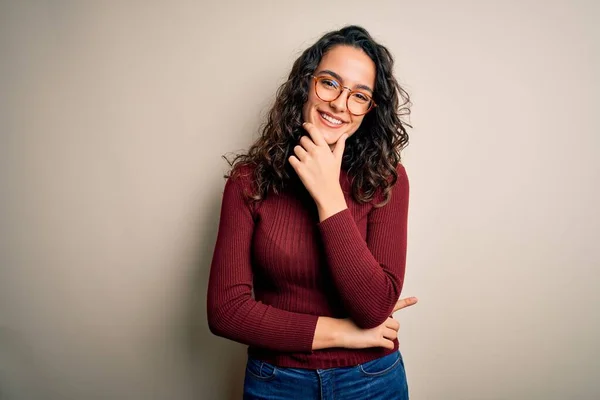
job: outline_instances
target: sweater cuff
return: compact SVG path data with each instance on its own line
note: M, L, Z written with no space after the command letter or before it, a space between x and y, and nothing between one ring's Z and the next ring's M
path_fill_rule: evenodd
M310 315L306 314L301 316L300 318L294 319L293 324L287 328L288 335L293 331L292 335L295 335L298 341L294 346L297 347L308 353L312 353L313 352L312 348L316 329L317 322L319 317L316 315Z

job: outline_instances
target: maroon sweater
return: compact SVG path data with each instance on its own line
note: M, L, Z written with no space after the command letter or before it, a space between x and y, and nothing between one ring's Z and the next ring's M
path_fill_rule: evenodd
M339 176L348 207L320 222L316 205L300 181L277 195L271 193L253 209L244 200L243 191L251 188L251 171L247 166L241 171L243 176L228 179L225 184L218 233L212 261L208 288L207 309L209 327L214 334L249 345L249 355L282 367L318 369L356 365L389 354L392 350L381 348L355 349L333 348L311 351L318 316L350 318L361 328L375 328L387 319L400 295L405 271L409 183L404 167L398 164L398 182L393 187L390 201L384 207L374 208L372 203L379 203L384 198L380 189L371 203L361 204L352 199L349 177L343 169Z

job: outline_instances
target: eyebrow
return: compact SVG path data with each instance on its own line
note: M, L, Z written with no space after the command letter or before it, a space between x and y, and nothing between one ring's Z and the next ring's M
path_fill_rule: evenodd
M330 70L322 70L317 73L317 75L322 74L327 74L332 76L338 80L342 82L343 82L343 79L336 73ZM358 89L363 89L373 93L373 89L366 85L360 84L354 86Z

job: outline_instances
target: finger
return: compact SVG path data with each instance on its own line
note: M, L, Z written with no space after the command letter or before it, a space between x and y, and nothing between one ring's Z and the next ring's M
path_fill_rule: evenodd
M347 134L343 134L338 140L336 143L333 153L336 158L336 159L341 160L344 152L346 139L348 138Z
M394 342L391 340L384 338L383 337L380 345L380 347L391 349L395 348L394 347Z
M294 148L294 152L297 157L300 161L304 161L307 155L307 151L301 146L300 145L296 145Z
M394 307L393 312L397 311L404 308L408 307L417 303L419 300L415 297L410 297L402 299L401 299L397 301L396 305Z
M309 136L303 135L300 139L300 145L308 152L309 152L315 148L317 146L315 144Z
M388 328L393 329L397 331L400 329L400 323L396 320L392 318L388 318L385 325Z
M392 329L386 328L383 333L383 336L388 339L391 340L393 340L397 338L398 336L398 332Z
M300 160L295 156L293 155L289 157L288 160L296 172L298 172L298 168L301 164Z
M318 146L328 146L325 140L323 135L313 124L308 122L304 122L302 126L309 134L313 142Z

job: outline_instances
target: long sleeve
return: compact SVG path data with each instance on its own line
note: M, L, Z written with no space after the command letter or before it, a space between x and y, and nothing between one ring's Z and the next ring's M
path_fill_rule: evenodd
M392 190L391 199L385 206L373 209L368 213L367 232L367 240L364 240L349 209L345 209L329 217L318 224L322 239L327 260L332 277L344 304L354 322L362 328L370 328L380 325L390 316L401 292L404 278L406 258L409 182L404 167L400 163L397 168L398 179Z
M287 352L311 352L318 316L291 312L275 308L253 299L252 294L252 283L253 277L251 261L251 248L254 229L254 223L251 211L243 198L243 183L240 178L229 178L226 182L224 190L217 238L212 260L207 295L207 312L209 328L215 334L245 344L271 350Z

